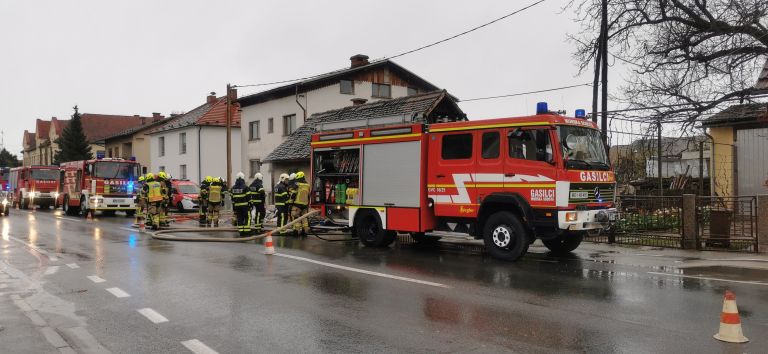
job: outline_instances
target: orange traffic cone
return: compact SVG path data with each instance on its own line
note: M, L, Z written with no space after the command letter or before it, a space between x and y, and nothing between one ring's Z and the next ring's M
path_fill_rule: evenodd
M721 341L733 343L742 343L750 341L743 334L737 306L735 299L735 296L731 291L726 290L721 316L719 332L713 337Z
M272 232L268 232L266 237L265 244L265 250L264 254L267 255L271 255L275 254L275 250L272 237Z
M93 220L93 211L90 211L90 210L86 212L86 216L87 220Z

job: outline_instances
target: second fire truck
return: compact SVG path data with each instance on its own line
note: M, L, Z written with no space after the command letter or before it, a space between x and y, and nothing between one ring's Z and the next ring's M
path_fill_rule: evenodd
M63 176L62 190L59 198L62 206L67 215L86 215L90 212L101 211L108 214L113 214L117 211L125 211L128 216L135 214L135 206L134 199L136 191L134 189L139 171L139 165L136 161L116 158L102 158L98 159L66 162L61 164Z
M322 131L311 138L313 202L328 217L348 220L348 224L365 245L382 247L394 241L397 232L410 233L417 242L434 241L437 235L448 236L458 233L469 234L483 241L488 252L498 259L515 260L524 255L537 237L553 252L569 252L578 247L587 231L605 228L614 214L615 179L597 125L585 118L581 109L575 118L550 113L542 103L538 114L526 117L427 124L419 122Z
M18 167L10 169L9 176L9 190L12 194L11 200L21 209L29 209L38 206L42 209L47 209L55 205L58 194L60 178L59 167L57 166L33 165L35 166Z

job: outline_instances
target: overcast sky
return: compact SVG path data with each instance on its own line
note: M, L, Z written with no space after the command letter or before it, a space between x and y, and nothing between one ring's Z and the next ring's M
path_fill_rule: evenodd
M35 130L35 118L69 118L76 103L82 112L130 115L187 111L203 103L208 92L224 93L227 82L241 85L291 79L348 67L350 55L361 53L375 59L400 53L466 30L524 6L530 1L422 1L404 0L370 1L353 0L335 1L102 1L0 1L0 118L7 148L16 154L21 150L23 129ZM576 77L577 69L570 56L574 46L566 40L566 34L578 30L572 12L560 13L565 0L550 0L531 9L463 37L394 60L434 84L463 99L537 90L592 81L588 76ZM566 109L570 115L577 108L591 108L590 87L512 98L460 103L471 119L532 114L537 101L548 100L551 109ZM241 88L241 95L267 88ZM612 71L612 79L621 76L620 69Z

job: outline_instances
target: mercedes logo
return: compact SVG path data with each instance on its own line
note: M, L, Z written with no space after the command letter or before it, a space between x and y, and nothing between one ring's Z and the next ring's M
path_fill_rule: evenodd
M595 199L600 199L601 195L600 197L600 192L599 187L595 187L594 192Z

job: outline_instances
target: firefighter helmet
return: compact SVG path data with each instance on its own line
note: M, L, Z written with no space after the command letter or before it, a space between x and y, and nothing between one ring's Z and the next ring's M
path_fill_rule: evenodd
M254 179L258 180L262 180L263 179L263 175L261 173L257 173L254 175Z
M301 179L305 177L305 175L303 171L299 171L298 173L297 171L295 178L297 179Z
M236 176L236 179L243 179L244 181L245 177L245 176L243 172L238 172Z
M145 180L149 181L153 181L155 177L153 173L152 174L151 172L146 174Z
M288 180L289 176L288 174L284 173L282 173L279 178L280 182L282 182Z
M139 182L143 182L145 179L144 175L140 176L139 176L138 180Z
M288 178L290 180L295 180L296 178L296 173L291 173Z
M204 180L204 181L209 183L212 182L213 178L210 176L206 176Z

